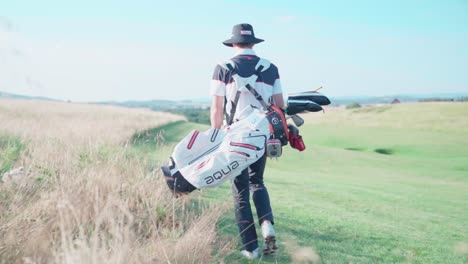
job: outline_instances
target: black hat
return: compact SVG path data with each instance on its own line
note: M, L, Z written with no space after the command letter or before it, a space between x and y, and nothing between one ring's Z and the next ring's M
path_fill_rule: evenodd
M233 47L232 43L233 44L256 44L264 41L263 39L259 39L255 37L254 33L253 28L250 24L242 23L244 24L240 24L233 26L232 34L231 38L223 42L224 45L231 47Z

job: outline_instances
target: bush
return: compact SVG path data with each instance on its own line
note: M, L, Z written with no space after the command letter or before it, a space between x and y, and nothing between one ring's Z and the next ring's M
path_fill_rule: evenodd
M347 105L346 108L347 109L352 109L361 108L361 105L359 103L355 102L352 103Z

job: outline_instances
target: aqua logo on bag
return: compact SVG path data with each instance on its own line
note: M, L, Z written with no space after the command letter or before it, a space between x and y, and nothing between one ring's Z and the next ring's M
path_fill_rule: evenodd
M231 163L226 167L226 172L225 170L224 172L225 168L221 169L222 170L217 171L210 176L204 178L206 184L211 184L216 181L221 179L232 171L239 167L239 163L236 161L235 161Z

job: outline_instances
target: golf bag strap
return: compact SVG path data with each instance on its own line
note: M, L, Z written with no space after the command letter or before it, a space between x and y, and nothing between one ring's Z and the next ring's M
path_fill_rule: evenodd
M260 103L265 109L269 109L269 105L265 102L260 94L249 84L248 84L245 86L253 95Z
M226 110L227 98L225 97L224 111L226 120L228 125L231 125L233 121L233 116L234 118L235 111L240 95L240 91L238 90L235 97L234 101L231 101L231 110L229 115ZM237 74L237 70L234 68L233 63L234 62L230 61L221 66L224 66L224 68L228 69L231 74L233 75Z
M231 101L231 110L229 115L225 114L227 115L227 124L230 125L234 122L233 121L237 106L237 104L239 100L241 92L238 90L236 93L236 95L234 101Z

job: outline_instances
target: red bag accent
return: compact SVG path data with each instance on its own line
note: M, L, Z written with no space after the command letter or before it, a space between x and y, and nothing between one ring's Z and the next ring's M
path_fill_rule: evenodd
M291 147L300 151L302 151L306 149L305 145L301 136L297 134L290 133L289 136L289 140Z
M270 131L272 134L273 138L278 139L280 140L283 146L288 144L288 129L286 119L283 112L279 107L275 105L271 105L270 107L270 111L266 114L266 116L270 124Z

